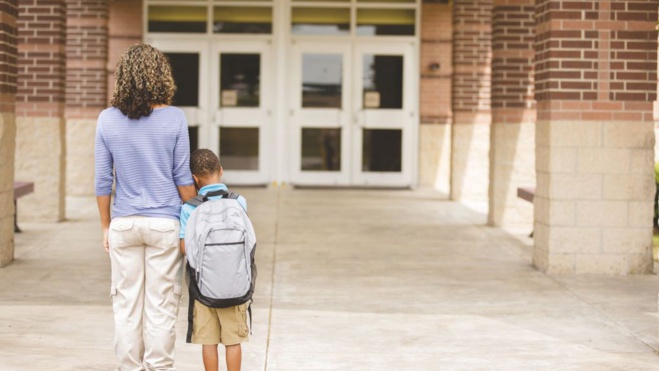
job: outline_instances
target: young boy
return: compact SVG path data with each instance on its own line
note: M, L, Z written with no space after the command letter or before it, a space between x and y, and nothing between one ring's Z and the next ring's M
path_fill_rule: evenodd
M225 308L209 308L195 300L194 309L192 343L202 344L202 355L205 371L218 371L218 344L223 344L226 348L226 363L228 371L240 371L242 359L241 343L249 340L249 333L247 325L246 304ZM198 149L191 154L190 166L194 181L200 195L204 195L210 192L221 190L228 192L227 186L221 183L221 179L223 171L218 157L211 151L207 149ZM181 253L185 255L185 230L188 219L195 207L189 204L184 204L181 209L180 224ZM246 211L246 200L240 195L237 200ZM215 197L210 197L211 201Z

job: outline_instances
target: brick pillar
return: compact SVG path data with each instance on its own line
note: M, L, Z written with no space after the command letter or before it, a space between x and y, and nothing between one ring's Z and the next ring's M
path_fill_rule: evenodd
M657 39L656 29L657 1L606 0L590 1L538 0L536 8L537 27L536 32L535 91L538 109L536 133L536 157L537 187L535 205L535 228L534 265L544 271L556 274L599 274L616 275L652 273L652 200L654 195L652 102L656 99Z
M536 113L533 92L533 74L535 11L535 0L494 0L492 19L492 117L490 154L489 224L499 226L524 227L531 230L533 222L533 204L517 198L517 186L535 186L535 127Z
M486 201L488 192L489 150L491 115L490 107L491 71L491 28L492 0L454 0L453 5L453 75L452 107L453 113L451 167L451 188L450 197L455 200Z
M66 55L66 113L67 172L66 176L67 195L94 195L94 141L96 122L99 112L107 107L107 87L108 29L108 0L66 0L67 12Z
M46 221L59 221L65 218L65 131L64 114L65 86L65 24L66 16L64 0L18 0L18 91L16 97L17 134L16 139L16 179L35 182L35 193L19 200L19 217L23 219ZM32 207L20 207L23 201Z
M14 109L16 89L17 39L17 30L16 26L17 10L16 0L0 0L0 40L3 46L0 50L0 97L0 267L7 265L13 260L14 250L14 213L13 192L15 149L16 126Z
M107 86L108 90L108 101L112 96L115 84L114 77L114 73L122 53L129 47L134 44L142 42L143 38L142 0L114 0L109 3L108 50L107 76L108 80Z
M445 194L449 195L450 165L451 111L452 55L452 9L450 3L440 3L435 0L425 0L422 5L421 25L420 106L420 132L419 185L427 187L431 187Z

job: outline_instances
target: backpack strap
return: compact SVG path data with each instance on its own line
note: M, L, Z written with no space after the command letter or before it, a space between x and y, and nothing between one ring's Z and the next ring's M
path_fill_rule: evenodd
M210 197L214 197L221 196L222 198L237 199L240 197L240 194L232 192L228 192L224 190L219 190L210 192L204 195L198 195L191 199L185 202L185 203L190 205L196 208L203 203L209 200Z
M202 198L205 196L201 195L198 195L193 198L185 202L185 204L188 204L196 208L197 207L202 204L205 200Z

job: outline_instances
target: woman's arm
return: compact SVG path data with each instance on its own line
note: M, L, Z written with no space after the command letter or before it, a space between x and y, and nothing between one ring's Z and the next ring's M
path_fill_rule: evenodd
M184 203L197 195L197 193L194 185L187 185L185 186L177 186L179 194Z
M103 233L103 246L106 252L109 252L108 234L111 217L110 211L111 195L106 195L104 196L97 196L97 203L99 211L101 221L101 225Z

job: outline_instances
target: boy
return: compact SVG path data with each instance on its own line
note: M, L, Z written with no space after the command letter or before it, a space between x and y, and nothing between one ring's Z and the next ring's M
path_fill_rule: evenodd
M202 344L202 357L204 365L206 371L218 371L218 343L226 346L226 363L228 371L240 371L242 354L240 344L249 340L246 315L247 303L227 308L210 308L195 300L192 339L192 343ZM200 195L204 195L210 192L221 190L228 192L227 186L221 183L221 179L223 171L218 157L211 151L207 149L198 149L191 154L190 167L194 181ZM185 231L188 219L195 207L189 204L184 204L181 209L180 224L181 253L185 255ZM246 211L246 200L240 195L237 200ZM209 197L210 201L217 197Z

